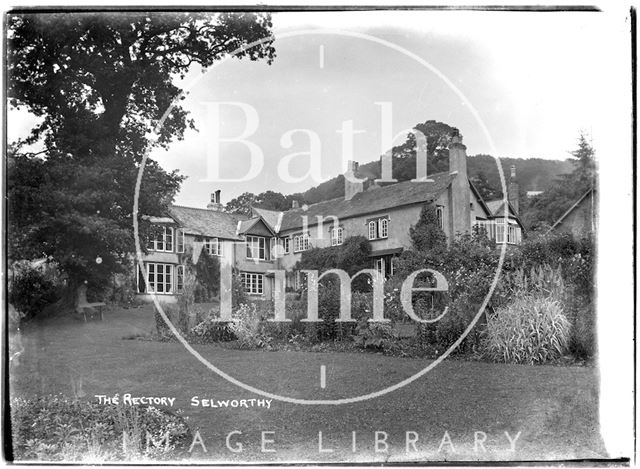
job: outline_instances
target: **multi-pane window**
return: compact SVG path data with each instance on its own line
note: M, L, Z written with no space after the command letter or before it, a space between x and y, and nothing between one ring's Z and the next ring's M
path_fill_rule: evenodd
M151 263L146 263L146 270L149 287L149 293L173 293L173 264ZM146 286L142 277L138 282L142 281L143 285L139 285L139 291L144 292L146 287Z
M184 267L183 265L180 265L176 266L176 292L178 293L182 293L184 286Z
M289 254L290 250L290 248L291 238L287 238L289 237L283 239L283 249L285 254Z
M246 256L248 259L265 260L267 259L266 238L262 237L252 236L247 236L246 241Z
M241 280L246 293L254 295L263 295L263 284L264 278L263 274L242 272L241 275Z
M386 217L375 219L368 222L368 236L369 240L379 239L388 237L389 225L389 219Z
M519 244L520 242L520 237L521 233L520 231L520 227L516 225L509 224L508 227L507 239L507 243L512 244Z
M179 253L184 253L185 242L184 237L184 231L180 229L176 229L176 252Z
M490 239L494 240L499 244L505 242L505 238L508 244L520 244L522 240L521 228L519 225L508 223L503 219L496 219L492 220L476 220L476 224L486 235Z
M343 229L342 227L338 227L336 228L332 228L331 231L331 244L332 246L341 245L343 244Z
M222 243L218 238L206 238L204 242L204 247L209 255L219 256L223 256Z
M370 221L368 224L368 236L370 240L378 238L377 237L377 225L375 221Z
M166 252L173 252L173 241L174 229L171 227L164 226L161 231L152 239L151 238L148 245L148 249L151 250Z
M294 252L298 252L305 251L309 249L309 235L305 233L306 234L302 234L294 236Z
M387 238L388 236L388 219L380 219L379 222L379 237L382 238Z
M496 220L496 242L499 243L503 243L505 240L505 230L506 226L505 222L502 218L501 220Z

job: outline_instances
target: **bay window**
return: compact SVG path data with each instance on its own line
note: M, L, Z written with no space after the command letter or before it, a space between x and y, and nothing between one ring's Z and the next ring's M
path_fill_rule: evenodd
M246 258L250 259L259 260L267 260L266 253L267 255L266 240L264 237L251 236L247 236L246 241Z

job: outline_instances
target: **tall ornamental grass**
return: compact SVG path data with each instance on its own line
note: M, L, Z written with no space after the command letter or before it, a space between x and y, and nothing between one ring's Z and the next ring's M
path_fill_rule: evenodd
M492 315L488 315L485 333L484 344L485 355L492 361L525 364L540 364L558 358L566 351L570 336L570 323L566 317L559 302L549 297L523 295L517 297L512 303L500 308Z

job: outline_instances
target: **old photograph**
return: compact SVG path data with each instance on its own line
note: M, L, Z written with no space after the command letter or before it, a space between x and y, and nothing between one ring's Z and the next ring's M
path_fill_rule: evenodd
M633 253L632 10L594 7L380 7L86 8L5 10L4 273L4 461L44 464L245 464L302 463L429 464L507 461L514 464L603 463L627 465L633 460L634 364Z

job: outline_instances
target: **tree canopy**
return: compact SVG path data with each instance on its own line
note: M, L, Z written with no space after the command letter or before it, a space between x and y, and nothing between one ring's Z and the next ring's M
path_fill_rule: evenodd
M596 175L595 152L583 133L578 138L578 148L570 153L576 158L572 161L574 168L573 172L562 175L554 180L553 185L546 191L530 200L528 209L525 215L525 224L533 229L539 228L543 230L557 221L586 191L595 187L596 181Z
M304 199L298 194L286 195L269 190L256 195L250 192L246 192L228 202L225 206L225 211L232 213L236 213L243 214L247 216L251 216L251 207L256 207L276 211L285 211L291 208L294 200L300 202Z
M27 138L11 148L8 167L9 225L10 257L25 258L43 254L53 256L72 279L102 278L122 265L134 248L132 212L136 177L145 152L154 147L167 147L173 140L183 138L185 130L195 125L180 104L181 90L176 83L197 63L204 69L231 52L236 58L271 62L275 57L269 14L237 13L101 13L33 13L10 14L8 20L8 97L12 107L24 108L42 119ZM164 215L183 178L175 172L168 173L153 161L147 160L139 199L139 216L144 229L143 215ZM45 149L36 155L23 150L25 144L40 144ZM157 122L173 103L173 108L160 129L156 128ZM260 45L248 46L264 38Z

